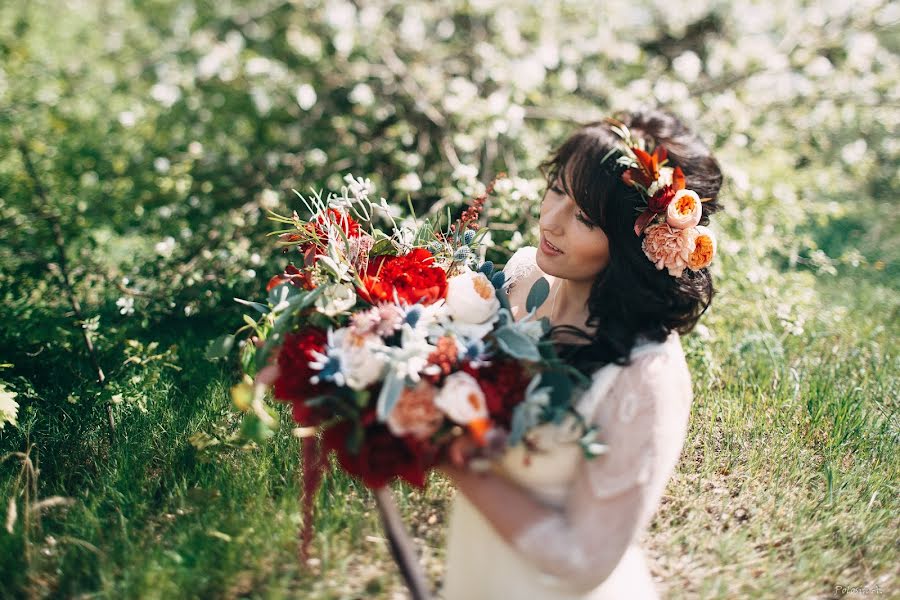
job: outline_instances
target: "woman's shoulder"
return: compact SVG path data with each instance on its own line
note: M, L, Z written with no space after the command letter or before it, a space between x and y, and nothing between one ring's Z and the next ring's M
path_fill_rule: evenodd
M675 359L679 358L684 359L684 353L679 333L674 330L669 333L665 339L661 341L651 340L643 337L639 337L630 354L630 358L633 362L643 356L657 357L663 356Z
M624 389L631 390L637 395L645 397L647 401L664 400L666 404L672 404L674 399L681 399L685 405L689 405L692 399L692 388L691 377L679 334L673 330L664 341L646 341L635 346L631 353L629 364L623 367L620 384Z
M691 378L679 334L673 330L664 341L640 340L632 349L628 364L622 365L613 363L606 365L595 371L592 377L592 391L604 395L612 390L629 391L648 399L659 396L669 396L676 394L687 397L691 396Z

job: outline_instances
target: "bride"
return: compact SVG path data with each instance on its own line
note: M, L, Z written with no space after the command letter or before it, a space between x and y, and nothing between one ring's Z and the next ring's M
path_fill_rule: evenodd
M550 318L554 339L563 355L592 378L591 386L577 401L576 410L599 428L599 438L607 450L597 458L585 458L575 430L566 425L544 425L532 431L526 442L510 449L485 473L466 468L472 449L462 442L454 446L443 469L457 487L449 525L444 597L448 600L509 599L642 599L659 597L637 540L655 512L684 444L692 397L691 379L678 335L690 331L710 303L714 291L709 269L685 264L676 254L653 245L641 213L657 186L643 191L623 179L623 130L630 133L629 143L650 151L661 145L668 153L668 165L658 170L660 181L684 174L682 185L703 199L698 231L719 207L715 200L723 179L718 164L702 141L671 114L654 109L584 126L573 134L545 163L548 186L540 208L540 246L519 249L506 265L507 290L514 317L521 319L530 285L542 275L550 282L550 295L535 316Z

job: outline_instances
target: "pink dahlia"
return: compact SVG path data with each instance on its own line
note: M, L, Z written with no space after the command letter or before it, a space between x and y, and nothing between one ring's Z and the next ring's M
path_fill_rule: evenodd
M664 223L659 223L646 228L642 247L645 254L655 265L658 270L667 268L670 275L680 278L684 269L689 266L690 259L695 247L696 232L694 228L682 229L675 229Z

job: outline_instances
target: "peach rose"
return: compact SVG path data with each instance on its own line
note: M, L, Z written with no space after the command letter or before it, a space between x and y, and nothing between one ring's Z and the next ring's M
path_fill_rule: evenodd
M690 256L688 265L691 270L698 270L707 267L712 261L716 253L717 243L715 236L709 228L704 226L697 226L693 229L696 233L694 237L695 247Z
M488 411L485 396L477 380L467 373L461 371L452 374L447 377L442 388L435 400L435 404L452 420L461 425L466 425L473 421L488 418Z
M702 207L700 199L697 193L691 190L683 189L677 192L671 202L668 204L666 221L669 226L675 229L685 229L693 227L699 223L702 213Z
M694 228L688 229L674 229L666 223L652 225L646 229L642 247L645 254L655 265L658 270L666 268L671 276L680 277L687 266L691 255L695 248L694 238L696 234Z
M459 424L466 426L478 444L484 446L487 442L487 434L491 426L486 397L477 380L467 373L460 371L449 375L445 380L444 385L435 399L435 403L450 419Z
M433 386L422 379L414 388L405 388L388 416L386 424L391 433L396 436L412 435L416 438L421 440L429 437L438 431L444 420L444 414L434 403L435 390Z

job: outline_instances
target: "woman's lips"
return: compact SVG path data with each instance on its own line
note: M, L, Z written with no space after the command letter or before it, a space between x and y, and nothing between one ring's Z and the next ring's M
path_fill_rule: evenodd
M542 236L541 237L540 249L546 254L553 256L561 255L565 253L551 244Z

